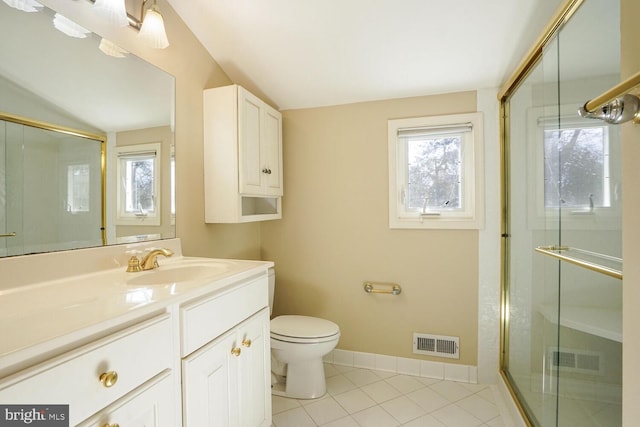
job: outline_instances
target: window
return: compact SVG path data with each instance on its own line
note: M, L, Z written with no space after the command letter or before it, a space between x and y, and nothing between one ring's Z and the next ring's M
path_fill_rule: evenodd
M545 129L543 133L544 167L544 207L553 209L562 208L575 209L585 211L592 211L596 208L606 208L611 206L610 191L608 126L573 126L560 129Z
M389 162L389 223L391 228L481 228L483 224L482 184L483 180L482 159L483 150L482 139L482 113L388 120Z
M160 225L160 143L154 143L131 146L116 147L117 155L118 196L117 217L117 225L131 225L135 224L146 225Z
M90 165L88 164L67 165L67 211L71 213L90 212Z

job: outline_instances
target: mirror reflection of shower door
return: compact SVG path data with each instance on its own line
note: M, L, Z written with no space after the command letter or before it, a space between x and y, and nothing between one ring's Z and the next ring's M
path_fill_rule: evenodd
M6 128L6 124L4 121L0 121L0 237L0 257L3 257L7 255L7 247L6 240L10 237L10 233L7 229L6 218L7 218L6 191L6 138L5 134Z
M3 195L1 224L6 233L17 233L14 237L3 238L2 247L3 255L16 255L45 252L56 250L98 246L102 244L102 197L101 162L102 142L61 132L10 122L2 122L3 138L2 187Z

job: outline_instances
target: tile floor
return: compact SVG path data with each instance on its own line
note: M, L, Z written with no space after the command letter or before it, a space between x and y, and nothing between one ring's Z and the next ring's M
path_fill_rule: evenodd
M416 377L374 370L356 368L330 364L325 364L325 375L327 379L327 394L320 399L308 400L299 400L273 396L273 427L313 427L317 426L338 427L393 427L397 426L414 427L506 427L503 421L496 402L500 397L494 395L495 388L487 385L470 384Z

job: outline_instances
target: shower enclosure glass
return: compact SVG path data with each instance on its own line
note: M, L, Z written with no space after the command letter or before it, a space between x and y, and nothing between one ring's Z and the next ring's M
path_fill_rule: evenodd
M0 257L103 245L102 155L103 141L74 135L64 131L49 129L0 119Z
M584 0L567 22L563 24L545 44L541 57L504 103L505 144L504 149L505 204L504 315L502 369L506 379L533 426L621 426L622 353L621 162L619 127L597 120L580 118L577 113L579 106L619 82L619 3L609 0ZM592 37L594 28L598 28L597 37Z

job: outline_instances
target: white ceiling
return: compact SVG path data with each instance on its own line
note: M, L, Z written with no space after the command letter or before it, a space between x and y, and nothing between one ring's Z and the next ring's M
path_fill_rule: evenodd
M515 68L546 24L561 0L456 0L450 1L418 0L167 0L232 80L271 100L281 110L433 94L500 86Z

